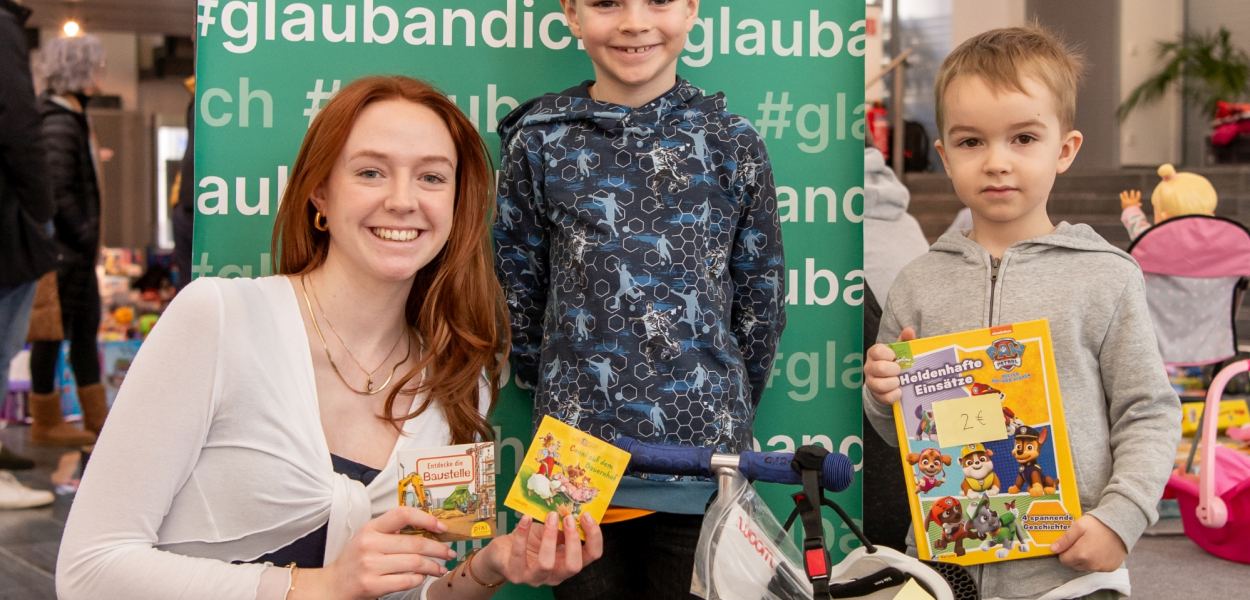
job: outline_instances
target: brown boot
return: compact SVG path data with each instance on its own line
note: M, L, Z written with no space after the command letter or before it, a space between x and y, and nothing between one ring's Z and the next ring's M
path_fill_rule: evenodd
M55 392L48 394L29 394L29 411L34 421L30 429L30 438L33 443L39 445L68 446L80 446L94 443L96 436L91 432L81 430L71 424L65 423L62 415L60 393Z
M85 429L94 433L98 436L103 426L109 411L104 387L99 383L78 387L79 400L83 416L83 424Z

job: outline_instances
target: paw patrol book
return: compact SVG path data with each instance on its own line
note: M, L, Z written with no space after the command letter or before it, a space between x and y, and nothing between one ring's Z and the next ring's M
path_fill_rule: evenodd
M491 538L495 536L496 506L496 456L494 442L477 443L413 450L399 450L398 455L399 470L398 497L399 505L419 508L441 520L449 527L442 535L421 531L410 531L442 541L452 541Z
M1057 540L1081 514L1048 325L1048 321L1038 320L890 344L901 368L902 399L893 407L919 557L966 565L1051 555L1050 544Z
M532 517L541 524L549 512L556 512L562 517L569 514L579 517L584 512L589 514L596 522L600 521L630 460L629 453L549 416L544 416L505 501L505 506ZM579 534L584 537L579 520Z

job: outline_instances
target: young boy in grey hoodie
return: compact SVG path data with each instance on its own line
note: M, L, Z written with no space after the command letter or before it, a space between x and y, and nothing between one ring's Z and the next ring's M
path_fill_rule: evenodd
M1179 437L1179 401L1166 379L1147 309L1141 272L1131 257L1107 243L1087 225L1052 224L1045 206L1056 176L1069 168L1081 146L1082 134L1072 128L1081 60L1050 34L1035 27L992 30L964 42L942 64L935 87L940 138L935 144L960 200L971 209L973 225L968 233L946 233L926 254L904 268L890 291L877 341L933 336L996 325L1045 318L1049 322L1083 514L1052 547L1057 557L1001 562L972 568L984 598L1113 598L1130 593L1124 559L1145 528L1157 518L1155 507L1172 466ZM896 442L890 405L900 399L899 368L889 347L879 342L867 352L864 409L876 429L888 440Z

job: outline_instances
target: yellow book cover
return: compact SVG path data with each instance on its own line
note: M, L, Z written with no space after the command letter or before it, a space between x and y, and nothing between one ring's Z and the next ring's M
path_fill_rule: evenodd
M919 558L967 565L1052 555L1050 547L1081 514L1078 494L1047 320L1037 320L891 344L901 368L902 399L893 408Z
M493 441L440 447L399 451L397 456L399 469L398 500L399 505L419 508L444 522L449 530L441 534L413 530L405 531L444 541L481 539L494 537L496 522L496 471L495 446Z
M550 511L557 512L561 517L571 514L578 518L583 512L600 522L630 461L630 454L612 445L549 416L544 416L505 501L506 506L542 522ZM579 519L579 534L584 538Z

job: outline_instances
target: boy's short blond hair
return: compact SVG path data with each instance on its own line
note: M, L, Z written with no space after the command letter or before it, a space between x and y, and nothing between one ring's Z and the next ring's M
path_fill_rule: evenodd
M1033 77L1050 90L1056 101L1056 109L1062 129L1066 132L1074 127L1077 89L1084 70L1084 58L1054 34L1038 25L995 29L982 33L964 42L948 55L941 65L935 82L936 116L940 137L944 136L944 93L954 79L960 76L978 76L994 91L1009 90L1024 93L1022 77Z

